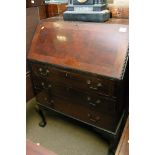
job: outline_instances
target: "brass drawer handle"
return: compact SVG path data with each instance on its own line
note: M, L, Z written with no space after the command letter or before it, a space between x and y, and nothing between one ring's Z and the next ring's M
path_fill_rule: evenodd
M71 78L71 76L70 72L64 72L66 78Z
M91 80L87 80L87 84L90 85L91 84Z
M87 101L89 101L88 104L94 107L96 106L96 104L92 102L91 101L91 97L89 96L87 96Z
M96 122L96 120L91 118L89 119L93 122Z
M98 88L96 87L90 86L89 88L94 90L98 90Z
M97 87L92 86L91 81L92 80L87 80L87 84L90 85L89 88L94 90L98 90L98 87L102 87L102 83L99 82L96 86Z
M52 98L50 101L50 106L53 108L55 108L55 103L54 105L55 102Z
M89 112L88 114L89 120L96 123L96 122L100 120L100 118L101 117L97 116L93 118L91 114Z
M87 101L90 101L91 99L92 98L88 96L87 99Z
M48 86L50 89L52 87L50 83Z
M91 102L89 102L89 104L95 107L96 107L96 104Z
M99 104L100 102L101 104L101 100L99 99L95 102Z
M102 85L102 83L98 83L97 86L97 87L101 87Z
M47 73L51 72L47 69L46 72Z
M44 82L41 82L41 85L43 89L47 89L52 87L52 85L50 83L47 87L47 84L46 87Z
M68 73L66 71L65 76L68 77Z
M54 102L53 98L52 100L51 98L50 103L53 104Z
M42 70L42 68L39 68L40 73Z
M47 97L46 98L45 96L44 101L47 101Z
M48 75L50 71L47 69L46 70L44 73L42 68L37 69L39 70L39 74L43 76L47 76Z
M43 89L46 89L45 84L44 82L41 82L41 85Z
M94 107L98 105L96 104L100 104L101 102L101 100L99 99L96 100L95 103L91 102L91 97L89 96L87 96L87 101L90 101L88 103Z

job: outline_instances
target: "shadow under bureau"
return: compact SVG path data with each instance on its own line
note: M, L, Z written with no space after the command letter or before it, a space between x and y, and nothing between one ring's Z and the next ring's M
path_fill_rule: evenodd
M109 154L114 154L117 142L120 136L121 127L126 114L126 109L125 98L127 90L126 86L128 66L128 25L112 23L100 23L78 22L69 22L54 18L52 19L42 21L38 26L34 36L28 56L30 68L31 68L33 85L34 91L36 95L36 99L38 104L38 112L42 117L42 121L40 122L40 126L46 126L46 121L44 116L42 110L51 110L84 123L94 128L98 131L102 133L104 137L110 140L111 144Z

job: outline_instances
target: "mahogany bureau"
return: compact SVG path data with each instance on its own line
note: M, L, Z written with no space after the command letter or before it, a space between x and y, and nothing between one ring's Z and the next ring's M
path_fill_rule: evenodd
M128 25L122 24L118 24L115 22L100 23L74 22L65 21L52 18L51 19L42 21L38 26L34 36L28 56L32 74L32 78L34 90L39 109L38 110L42 117L42 121L40 122L40 126L45 126L46 122L45 118L41 110L51 110L89 125L99 131L107 138L111 141L110 153L114 153L114 149L115 143L118 138L119 133L125 114L125 99L124 97L126 92L125 81L127 73L128 61Z

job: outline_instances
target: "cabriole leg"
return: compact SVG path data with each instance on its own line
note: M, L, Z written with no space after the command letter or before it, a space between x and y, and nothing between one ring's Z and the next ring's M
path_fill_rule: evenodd
M35 105L37 106L35 108L37 112L41 118L41 122L39 124L40 127L45 127L46 123L46 120L42 110L38 107L40 106Z

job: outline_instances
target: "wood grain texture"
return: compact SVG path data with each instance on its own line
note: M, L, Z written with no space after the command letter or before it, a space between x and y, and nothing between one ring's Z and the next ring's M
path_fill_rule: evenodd
M129 155L129 142L128 144L129 136L129 118L128 118L123 132L119 143L116 151L115 155Z
M68 4L64 3L60 3L62 4L46 4L46 9L47 17L53 17L58 15L62 15L65 10L66 12L67 7L65 6Z
M29 59L34 59L42 62L51 63L56 65L60 65L65 67L77 69L102 75L118 79L121 79L122 72L127 54L128 44L128 25L116 24L93 23L81 22L69 22L61 20L57 20L55 21L47 22L43 22L38 26L28 55ZM125 30L125 32L121 32L121 30Z
M66 3L62 4L64 3L60 4L58 4L58 10L59 14L63 14L63 11L64 13L67 9L67 4Z
M46 13L48 18L51 17L59 15L58 14L58 8L57 4L47 4L46 7Z
M39 146L31 141L29 140L27 140L26 143L26 155L58 155L56 153L52 152L52 151L45 148L41 146Z
M39 9L39 14L40 20L47 18L46 12L46 8L45 5L40 6L38 7Z

